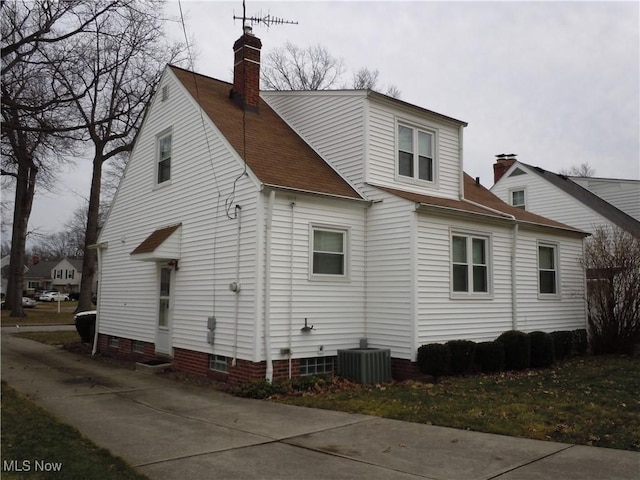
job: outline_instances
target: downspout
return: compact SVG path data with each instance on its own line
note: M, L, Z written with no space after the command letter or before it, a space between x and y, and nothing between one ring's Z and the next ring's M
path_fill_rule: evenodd
M265 377L267 381L271 382L273 378L273 369L271 353L270 330L270 319L271 271L271 244L273 212L273 208L275 197L275 190L271 190L269 196L267 208L267 213L265 239L266 243L265 248L265 285L264 308L264 344L266 360L266 372Z
M108 244L107 242L103 242L99 244L90 245L86 248L91 249L96 249L97 253L98 271L98 290L97 294L96 317L94 332L94 336L92 350L92 356L96 356L95 355L97 351L97 347L99 331L99 326L100 310L99 306L101 301L102 275L103 271L102 256L102 250L107 248Z
M241 231L241 205L235 205L235 212L238 224L237 227L237 241L236 264L236 276L235 285L231 284L230 288L235 295L234 329L233 355L232 366L235 367L237 362L238 335L239 309L240 278Z
M464 126L460 124L459 129L459 160L460 164L459 173L460 174L459 179L459 199L463 200L464 196L464 157L463 140L463 136Z
M294 251L293 247L294 239L294 223L295 217L294 213L295 201L291 201L290 204L291 209L290 228L290 239L291 243L290 248L290 274L289 297L289 324L288 347L288 378L292 379L292 341L293 319L293 279L294 269L293 265L294 259Z
M517 297L518 297L516 276L517 274L517 241L519 230L519 225L516 221L513 226L513 230L511 259L512 303L512 329L517 331L518 325L518 302Z

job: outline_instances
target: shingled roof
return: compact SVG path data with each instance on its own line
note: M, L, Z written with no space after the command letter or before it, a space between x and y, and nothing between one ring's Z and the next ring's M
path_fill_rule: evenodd
M499 218L507 220L513 217L520 223L560 229L584 235L589 235L578 229L512 206L504 202L487 189L465 173L464 178L464 199L457 200L419 194L380 186L376 187L410 201L423 205L467 213Z
M544 170L544 169L519 162L522 165L526 167L536 174L540 176L556 187L579 201L594 211L598 213L628 232L637 237L640 237L640 222L592 192L573 181L569 177Z
M257 111L244 110L230 96L232 84L218 80L170 65L171 70L256 176L265 185L318 193L328 195L357 199L362 199L361 195L314 151L306 142L289 127L286 123L264 100L260 99Z

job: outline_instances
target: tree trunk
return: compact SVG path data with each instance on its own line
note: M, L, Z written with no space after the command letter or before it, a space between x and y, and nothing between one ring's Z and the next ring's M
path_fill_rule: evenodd
M24 262L28 222L32 208L37 170L29 154L24 151L20 153L22 157L19 161L16 181L15 196L9 276L7 287L6 308L11 310L10 317L24 317L25 315L22 305L22 300L24 285Z
M92 300L94 285L94 281L96 266L96 250L89 247L97 243L99 228L99 213L100 203L101 181L103 158L102 152L96 146L96 153L93 163L93 171L87 216L87 223L86 228L79 301L76 313L86 311L93 310Z

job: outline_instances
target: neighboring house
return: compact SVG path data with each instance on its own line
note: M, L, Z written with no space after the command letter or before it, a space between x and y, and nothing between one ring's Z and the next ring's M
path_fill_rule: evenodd
M174 67L167 67L149 109L99 239L98 348L103 353L145 359L161 354L172 358L175 368L234 381L333 372L338 349L357 348L365 338L369 347L390 349L394 376L401 378L414 374L417 349L422 344L456 339L491 340L507 330L566 330L586 327L584 274L577 259L582 254L585 232L505 204L463 172L462 141L464 122L370 91L259 92L260 40L247 32L235 43L234 85Z
M6 255L0 259L0 277L1 281L0 288L0 293L3 299L7 292L8 279L9 275L10 255Z
M520 162L510 155L499 155L494 167L494 184L490 191L511 205L545 216L591 233L599 226L619 227L640 238L640 181L577 177L569 177Z
M82 258L64 258L57 263L53 268L51 274L51 281L53 288L61 292L70 293L75 293L79 292L82 274Z
M27 294L32 294L40 290L50 290L54 289L66 293L74 293L79 291L81 277L82 263L82 259L74 258L68 258L49 260L41 260L35 255L32 264L29 269L25 274L25 287L24 289Z

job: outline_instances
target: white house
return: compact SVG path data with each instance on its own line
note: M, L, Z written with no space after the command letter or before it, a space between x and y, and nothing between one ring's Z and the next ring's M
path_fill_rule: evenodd
M494 184L490 191L509 204L553 219L591 233L599 226L619 227L640 238L640 181L582 177L569 177L551 172L516 160L514 156L500 154L494 166Z
M390 349L394 376L401 377L414 373L417 348L422 344L453 339L491 340L508 329L552 331L585 327L584 275L579 262L585 232L505 204L463 172L463 136L464 122L370 91L259 92L260 41L248 31L235 43L234 85L171 66L167 67L147 115L99 239L100 282L97 349L108 354L144 359L160 354L171 357L176 368L232 381L293 376L333 371L337 350L358 347L365 338L369 347Z

